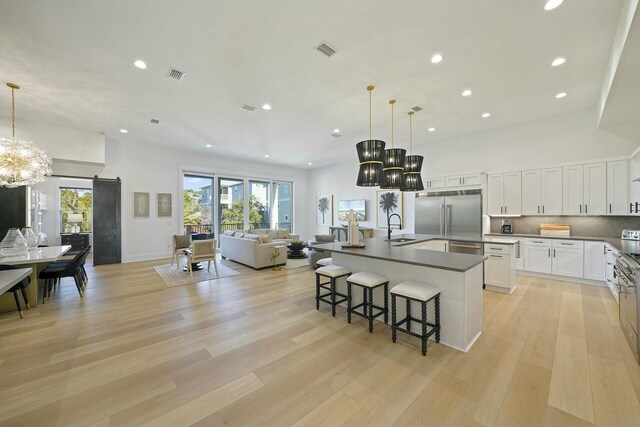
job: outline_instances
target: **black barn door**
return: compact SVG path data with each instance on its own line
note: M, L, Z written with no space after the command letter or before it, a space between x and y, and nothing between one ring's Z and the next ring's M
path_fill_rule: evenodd
M114 179L107 179L95 177L93 183L93 241L94 245L93 250L93 264L97 265L121 263L121 182L120 178Z
M22 187L12 188L0 187L0 241L4 238L10 228L18 228L20 229L31 224L26 224L26 186L20 186Z

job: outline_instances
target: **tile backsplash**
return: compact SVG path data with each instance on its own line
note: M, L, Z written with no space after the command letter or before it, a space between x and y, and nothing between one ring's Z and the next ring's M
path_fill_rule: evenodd
M571 235L581 236L619 238L623 229L640 229L640 217L615 216L524 216L520 217L507 218L511 221L513 233L532 234L539 234L539 230L540 224L568 224L571 228ZM499 233L503 218L491 218L491 233Z

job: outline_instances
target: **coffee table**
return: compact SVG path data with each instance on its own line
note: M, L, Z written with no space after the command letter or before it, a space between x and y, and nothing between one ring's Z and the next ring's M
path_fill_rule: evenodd
M290 243L287 245L288 249L287 258L292 259L298 259L307 258L307 256L303 251L303 249L308 245L302 242L298 242L300 243Z
M189 256L192 252L191 249L184 249L183 252L186 258L186 263L182 270L185 272L189 272L188 265ZM192 271L198 271L204 269L203 265L199 262L194 262L196 263L192 263Z

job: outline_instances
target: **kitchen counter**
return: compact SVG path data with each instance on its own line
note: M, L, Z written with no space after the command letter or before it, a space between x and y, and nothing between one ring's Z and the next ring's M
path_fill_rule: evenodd
M617 238L598 237L586 236L555 236L551 235L529 234L520 234L516 233L507 235L495 233L485 235L492 237L503 237L507 236L514 237L544 239L578 240L591 241L600 241L608 243L616 249L623 252L627 251L627 241Z
M399 236L392 236L393 239L400 238L410 238L415 240L408 242L388 242L381 238L364 239L365 248L343 248L341 242L323 243L314 243L310 247L334 253L343 253L363 257L427 267L460 272L464 272L484 262L485 256L423 250L414 249L410 245L440 238L440 236L434 236L410 234Z

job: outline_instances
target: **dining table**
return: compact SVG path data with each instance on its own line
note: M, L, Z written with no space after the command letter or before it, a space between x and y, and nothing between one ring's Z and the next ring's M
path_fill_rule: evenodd
M39 273L50 263L60 259L71 249L71 245L63 245L59 246L40 247L29 250L24 254L13 256L0 256L0 264L12 265L31 269L31 283L27 288L27 293L31 307L35 307L42 298L42 294L44 287L40 288L38 280ZM12 295L6 293L0 296L0 312L16 311L17 309Z

